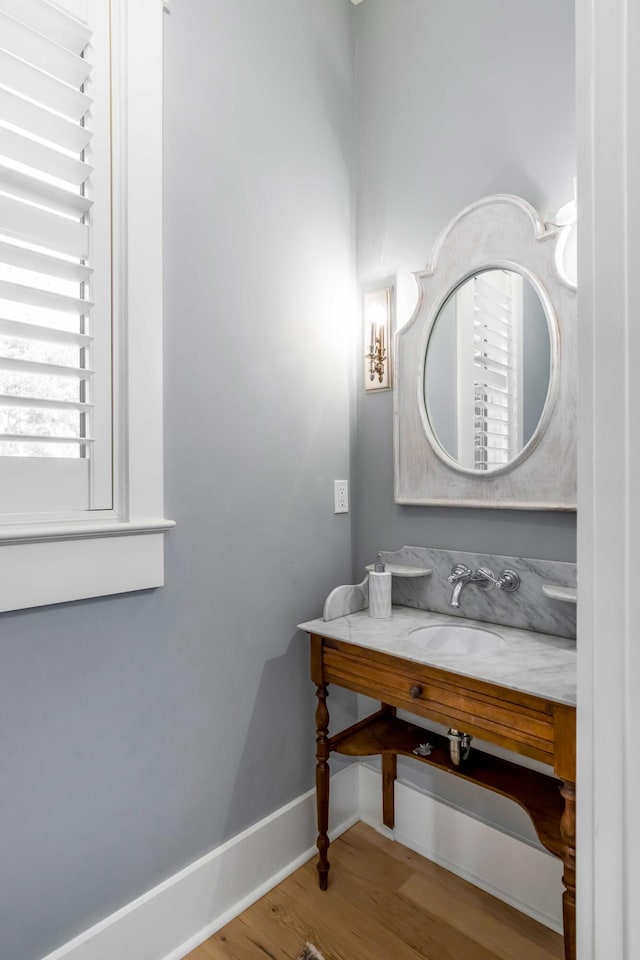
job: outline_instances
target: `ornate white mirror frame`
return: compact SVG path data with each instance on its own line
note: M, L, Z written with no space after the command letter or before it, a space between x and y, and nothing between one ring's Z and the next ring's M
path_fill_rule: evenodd
M414 274L421 294L412 319L396 334L394 418L395 499L396 503L538 510L574 510L576 505L576 290L570 283L559 275L554 258L560 231L544 223L532 206L518 196L499 195L482 198L459 213L438 238L426 270ZM434 434L425 405L425 362L428 343L439 312L453 292L470 277L493 268L519 273L532 284L543 305L549 326L550 356L550 378L546 401L537 428L522 450L505 466L489 472L476 472L461 466L444 451Z

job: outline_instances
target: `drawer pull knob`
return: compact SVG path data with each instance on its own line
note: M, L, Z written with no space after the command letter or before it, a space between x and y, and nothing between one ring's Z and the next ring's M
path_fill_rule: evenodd
M415 684L410 688L409 693L412 698L416 699L420 697L422 693L423 689L421 685Z

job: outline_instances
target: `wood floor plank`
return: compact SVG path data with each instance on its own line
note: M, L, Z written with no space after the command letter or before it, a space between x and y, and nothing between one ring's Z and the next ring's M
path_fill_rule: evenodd
M438 884L426 880L416 875L409 878L400 893L421 907L434 918L438 919L449 927L467 934L471 932L475 940L491 951L491 955L502 960L549 960L549 947L533 941L525 932L512 923L506 924L477 905L452 900L449 892Z
M228 960L229 954L225 949L224 944L217 943L210 938L198 947L194 952L189 955L191 957L196 957L200 960Z
M368 911L346 899L336 884L327 893L317 889L317 883L310 887L308 882L303 883L296 879L266 896L264 908L271 907L272 915L275 911L281 924L297 932L298 940L307 939L316 943L325 954L325 960L369 960L371 953L371 941L373 937L381 955L399 960L417 960L422 955L405 942L399 940L392 934ZM307 932L303 921L311 911L314 916L314 929Z
M295 960L307 941L314 943L327 960L557 960L562 957L562 938L465 881L359 823L330 846L329 890L319 891L314 860L303 866L194 951L184 960Z
M240 937L241 942L257 947L260 952L255 955L262 960L290 960L298 955L305 942L317 942L321 934L314 915L310 921L307 902L298 905L292 893L290 884L286 881L251 907L249 916L245 917L245 928L241 931L236 931L226 928L217 936ZM253 960L253 954L245 954Z
M440 960L494 960L494 954L465 931L448 923L446 917L435 915L421 904L403 896L404 887L413 880L414 874L403 869L404 878L395 871L400 866L379 850L377 856L360 857L358 848L355 856L350 856L351 863L342 859L346 842L334 858L337 875L351 866L349 881L343 885L344 893L339 892L349 903L361 909L398 940L403 940L422 956L436 958ZM384 882L379 882L382 875Z
M478 887L458 877L432 861L381 835L376 846L378 852L397 862L407 875L421 877L436 890L446 891L450 904L454 905L454 912L457 917L462 913L477 910L491 917L503 928L524 934L533 942L538 943L551 952L551 956L562 956L562 938L556 933L502 901L488 894ZM372 856L369 829L363 824L358 824L344 836L345 842L353 847L355 856L361 860L365 860ZM387 860L385 877L389 875L394 876Z

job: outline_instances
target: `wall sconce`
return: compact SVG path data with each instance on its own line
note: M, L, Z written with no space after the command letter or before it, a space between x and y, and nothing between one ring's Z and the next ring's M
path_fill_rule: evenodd
M574 198L559 209L553 219L553 225L560 228L555 254L556 268L564 281L575 289L577 285L577 190L575 177L573 184Z
M555 220L560 229L560 233L556 248L556 266L563 280L575 289L577 285L577 202L573 200L563 206L556 215Z
M390 285L365 291L363 297L364 356L365 362L364 379L365 391L387 390L392 387L391 376L391 345L394 285Z

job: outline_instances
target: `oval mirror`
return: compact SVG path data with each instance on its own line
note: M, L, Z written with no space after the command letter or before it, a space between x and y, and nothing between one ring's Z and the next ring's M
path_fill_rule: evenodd
M424 367L424 400L428 421L438 444L448 457L463 469L481 473L504 469L520 454L534 435L542 417L549 391L551 368L551 344L549 323L543 303L532 283L518 272L501 269L486 269L468 278L448 297L435 318L427 344Z

